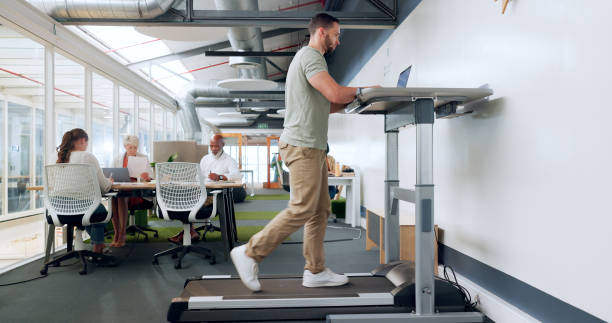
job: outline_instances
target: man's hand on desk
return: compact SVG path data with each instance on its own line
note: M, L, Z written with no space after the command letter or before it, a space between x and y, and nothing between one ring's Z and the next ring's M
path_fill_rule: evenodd
M226 176L214 173L211 172L208 176L209 179L215 181L223 181L227 180L227 178Z
M144 181L148 182L151 181L151 177L149 176L148 172L143 172L141 175L141 179Z

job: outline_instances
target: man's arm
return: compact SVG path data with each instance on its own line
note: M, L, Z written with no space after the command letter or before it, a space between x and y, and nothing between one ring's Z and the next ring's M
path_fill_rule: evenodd
M347 105L348 104L345 104L331 103L330 110L330 114L333 113L339 112L343 110Z
M238 167L238 163L232 158L230 156L225 162L228 170L228 174L223 174L223 180L229 180L236 181L241 180L242 176L242 175Z
M321 71L313 76L308 80L310 84L322 94L328 100L333 104L341 104L345 105L351 102L355 99L356 95L357 87L347 87L339 85L331 76L327 71ZM334 107L332 104L332 110Z

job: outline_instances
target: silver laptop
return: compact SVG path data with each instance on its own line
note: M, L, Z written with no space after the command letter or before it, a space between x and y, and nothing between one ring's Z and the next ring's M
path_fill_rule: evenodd
M128 169L126 168L102 168L105 177L110 178L108 177L113 177L114 182L130 182L130 178Z

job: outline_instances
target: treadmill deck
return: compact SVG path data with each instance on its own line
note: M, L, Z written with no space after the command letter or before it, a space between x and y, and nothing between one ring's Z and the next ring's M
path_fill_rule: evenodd
M370 293L375 294L384 293L388 293L396 287L391 282L384 277L366 276L368 277L350 277L350 282L344 286L328 287L309 288L302 286L302 277L286 279L268 278L260 278L260 282L262 286L262 292L253 292L246 288L239 279L234 278L228 279L207 279L190 281L186 286L179 298L186 301L198 297L221 297L225 300L233 300L274 299L293 298L297 297L302 298L352 297L359 297L359 294Z

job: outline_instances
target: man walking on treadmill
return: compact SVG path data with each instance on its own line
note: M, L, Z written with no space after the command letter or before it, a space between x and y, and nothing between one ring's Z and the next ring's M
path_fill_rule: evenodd
M290 178L291 198L288 207L275 216L263 229L252 237L247 244L234 248L231 252L231 258L244 285L253 291L259 291L261 286L258 280L258 264L292 233L304 226L303 254L306 261L302 284L306 287L339 286L348 283L348 276L337 274L325 267L323 242L330 210L326 161L326 151L329 114L342 110L346 105L354 100L360 88L340 86L329 74L326 62L323 56L326 52L332 52L339 44L340 29L339 20L325 13L320 13L313 17L309 24L310 39L308 45L297 52L288 69L285 91L286 114L284 122L284 128L279 144L281 156L290 170Z

